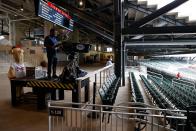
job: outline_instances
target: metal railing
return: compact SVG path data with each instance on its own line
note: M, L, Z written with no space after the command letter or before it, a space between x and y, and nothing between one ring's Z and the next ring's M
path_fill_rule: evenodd
M91 101L94 97L95 99L95 93L96 93L98 88L100 88L111 75L112 74L114 74L114 65L111 65L104 67L100 69L94 71L90 73L89 73L83 77L80 77L76 79L77 85L78 85L77 89L79 93L78 94L79 99L78 101L79 103L82 102L81 92L82 86L82 82L86 80L89 80L88 85L90 86L88 87L93 86L93 93L89 91L88 90L89 101ZM94 95L89 95L92 94ZM94 91L95 89L96 91Z
M75 103L66 103L62 101L51 101L48 103L49 115L49 131L64 131L62 130L71 131L186 131L186 123L187 117L183 115L187 112L183 110L173 110L163 109L157 108L140 103L122 103L116 106L99 105L95 104ZM79 105L80 108L73 108L74 105ZM108 108L112 108L112 111L107 111ZM94 109L93 111L93 107L95 107Z

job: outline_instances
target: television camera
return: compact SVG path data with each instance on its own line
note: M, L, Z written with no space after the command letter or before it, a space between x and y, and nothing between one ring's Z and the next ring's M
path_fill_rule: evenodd
M90 44L78 43L64 42L61 43L56 46L60 46L62 49L66 54L81 53L88 53L90 51L91 47L91 45Z
M63 42L57 46L60 46L64 52L68 55L68 63L65 64L63 71L60 76L60 78L59 76L61 82L74 81L76 78L85 76L87 73L87 72L79 68L78 62L77 59L77 54L80 53L88 53L90 51L91 47L91 45L90 44L74 43L66 42Z

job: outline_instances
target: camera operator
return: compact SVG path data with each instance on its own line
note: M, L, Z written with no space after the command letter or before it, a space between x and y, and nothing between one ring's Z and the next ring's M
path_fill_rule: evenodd
M52 76L53 78L57 78L56 71L57 62L56 51L56 46L58 42L56 37L55 34L55 29L51 29L50 31L50 35L47 36L44 41L44 46L46 47L48 62L48 66L47 70L48 78L51 79L51 68L53 69L53 76Z

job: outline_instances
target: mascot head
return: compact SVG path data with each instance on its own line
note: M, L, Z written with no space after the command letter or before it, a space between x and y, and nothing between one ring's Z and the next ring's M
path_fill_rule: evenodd
M15 62L19 64L22 64L24 60L23 61L24 57L24 50L18 47L13 47L11 51L11 53L13 56Z

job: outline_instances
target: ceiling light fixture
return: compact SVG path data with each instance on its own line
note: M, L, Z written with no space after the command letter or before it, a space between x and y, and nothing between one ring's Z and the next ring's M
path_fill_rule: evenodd
M0 40L4 39L5 37L2 35L0 35Z
M24 11L23 5L21 5L20 11Z
M82 0L80 1L79 2L79 6L83 6L83 4L84 4Z

